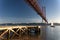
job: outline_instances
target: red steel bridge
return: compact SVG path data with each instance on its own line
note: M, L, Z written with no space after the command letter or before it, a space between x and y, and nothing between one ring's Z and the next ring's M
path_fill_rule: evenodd
M37 0L24 0L29 4L31 5L29 6L33 6L32 7L38 14L39 15L41 16L44 21L48 23L47 18L46 20L46 16L39 6Z

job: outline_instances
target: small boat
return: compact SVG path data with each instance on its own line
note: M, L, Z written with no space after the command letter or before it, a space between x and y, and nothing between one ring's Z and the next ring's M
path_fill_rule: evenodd
M53 21L51 24L51 27L55 27Z

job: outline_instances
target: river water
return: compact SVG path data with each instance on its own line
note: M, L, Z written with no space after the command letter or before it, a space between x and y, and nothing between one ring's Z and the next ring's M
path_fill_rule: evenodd
M46 40L60 40L60 26L57 26L53 27L49 26L47 27L46 28Z

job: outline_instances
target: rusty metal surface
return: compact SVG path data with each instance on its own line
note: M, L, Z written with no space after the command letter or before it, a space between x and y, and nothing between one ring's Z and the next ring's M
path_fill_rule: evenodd
M43 19L47 22L47 20L41 9L38 4L36 0L26 0L27 3L31 5L34 10L38 13L38 16L39 14L42 18Z

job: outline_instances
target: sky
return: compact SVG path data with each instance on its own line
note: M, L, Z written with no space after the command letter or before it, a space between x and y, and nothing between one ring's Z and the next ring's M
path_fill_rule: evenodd
M41 23L42 21L42 19L32 7L25 2L25 0L0 0L0 23ZM46 8L46 17L48 21L49 22L53 22L51 21L58 23L60 23L60 17L59 19L60 15L60 0L44 0L44 3L43 0L38 0L38 3L41 9L44 4Z

